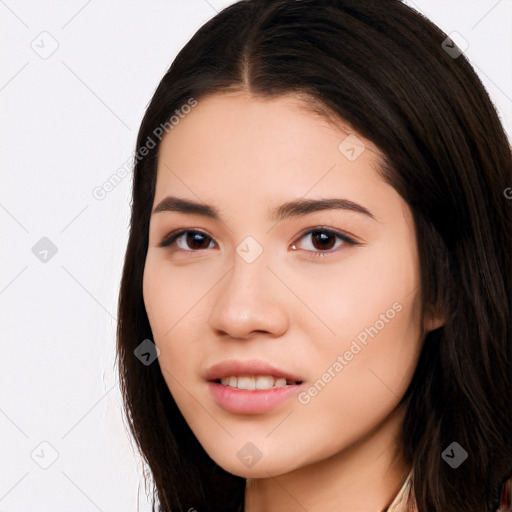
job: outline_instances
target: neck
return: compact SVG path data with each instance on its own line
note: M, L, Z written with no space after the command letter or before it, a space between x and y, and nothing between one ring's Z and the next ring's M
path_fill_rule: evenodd
M247 479L245 498L245 512L296 512L300 511L317 512L335 511L340 512L380 512L388 506L398 492L408 470L401 455L399 435L404 413L402 409L397 408L386 420L357 442L328 458L285 474L259 479Z

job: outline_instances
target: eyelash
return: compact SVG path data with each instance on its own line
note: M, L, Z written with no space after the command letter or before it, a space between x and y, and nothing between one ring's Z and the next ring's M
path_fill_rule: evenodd
M360 244L356 241L344 234L333 230L321 227L317 227L311 229L300 236L299 240L315 232L325 233L329 235L333 235L343 242L342 246L346 244L350 246L355 246ZM159 247L163 248L170 247L183 235L189 233L201 234L213 241L211 237L202 231L193 229L180 229L169 234L160 242ZM316 251L306 250L306 252L311 252L313 257L325 257L338 251L333 249L326 251ZM193 249L191 250L183 250L186 252L198 252L207 249Z

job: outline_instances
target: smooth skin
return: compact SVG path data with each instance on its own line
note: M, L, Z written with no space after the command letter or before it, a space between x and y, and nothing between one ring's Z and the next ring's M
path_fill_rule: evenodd
M289 95L269 100L256 97L243 90L207 96L164 137L159 149L154 208L168 195L214 206L220 213L219 221L203 215L171 211L152 213L142 290L163 376L181 412L205 450L223 469L247 479L245 512L321 511L378 512L391 502L408 470L401 457L399 435L404 412L398 405L412 377L425 333L441 325L439 318L424 318L422 326L418 257L414 225L408 205L379 174L380 154L376 147L341 123L332 123L309 109L299 96ZM266 361L302 377L307 391L349 349L354 339L398 302L401 310L305 405L295 396L264 414L237 414L225 411L213 400L204 377L208 367L227 359ZM344 198L366 208L373 216L344 208L317 211L275 222L269 213L285 202L300 199ZM357 136L367 148L352 162L338 145L350 134ZM250 235L264 251L250 264L235 250ZM248 468L236 454L249 441L263 454L257 463ZM167 248L158 246L168 234L181 228L204 233L199 239L183 235ZM310 232L320 228L326 230L323 246ZM354 246L329 232L340 233L355 242Z

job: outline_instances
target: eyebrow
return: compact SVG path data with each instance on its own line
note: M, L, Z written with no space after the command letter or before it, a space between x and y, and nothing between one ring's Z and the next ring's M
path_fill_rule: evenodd
M340 209L356 212L364 215L372 219L376 220L374 216L368 209L361 205L352 201L341 198L326 198L324 199L299 199L286 202L270 212L269 218L273 221L281 221L285 219L298 216L303 216L318 211ZM163 212L178 212L199 215L218 220L220 220L221 216L218 209L213 206L171 196L168 196L159 203L154 209L152 214Z

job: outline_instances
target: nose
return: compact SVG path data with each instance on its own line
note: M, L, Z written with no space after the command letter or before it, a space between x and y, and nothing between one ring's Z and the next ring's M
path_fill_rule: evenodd
M289 316L285 302L285 292L283 285L269 269L266 264L266 260L262 257L249 264L241 258L236 256L232 269L217 287L217 294L214 306L210 314L209 321L211 327L217 334L239 339L248 339L255 333L264 333L274 337L282 336L289 327Z

